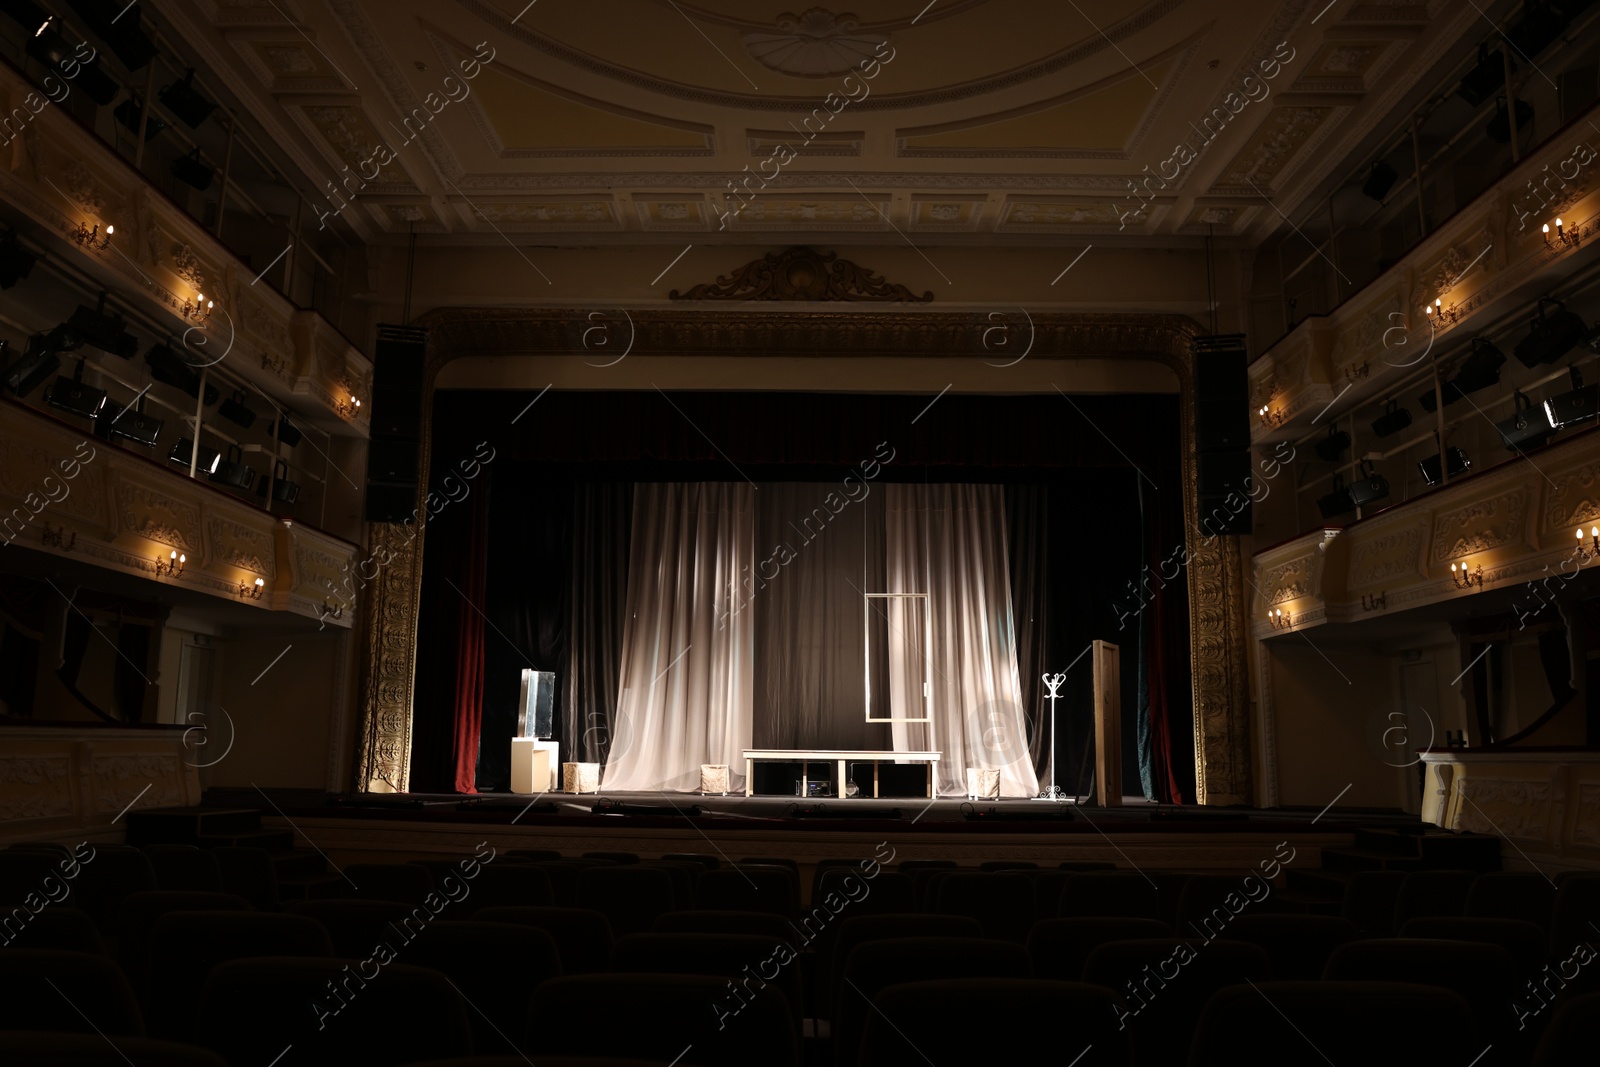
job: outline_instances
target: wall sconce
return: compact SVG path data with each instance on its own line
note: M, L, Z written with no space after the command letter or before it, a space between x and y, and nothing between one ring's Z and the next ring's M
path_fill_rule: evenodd
M1345 372L1348 381L1352 382L1369 377L1370 371L1370 360L1362 362L1360 365L1354 365L1347 367Z
M1589 544L1585 545L1585 533L1582 527L1577 528L1576 533L1578 545L1577 552L1579 559L1585 561L1600 554L1600 527L1591 526L1589 533Z
M1568 228L1564 226L1562 218L1557 217L1555 221L1555 231L1552 236L1550 225L1546 224L1542 227L1543 239L1546 247L1550 249L1556 249L1568 247L1575 248L1580 244L1583 233L1583 228L1581 224Z
M1386 591L1375 595L1367 594L1363 594L1362 601L1363 610L1368 611L1378 610L1386 607Z
M1484 581L1481 563L1469 572L1468 565L1464 562L1458 566L1454 563L1451 564L1452 580L1458 588L1469 589L1474 585L1482 589Z
M334 407L337 414L348 419L354 419L360 414L361 402L352 392L341 390L344 394L335 400Z
M184 571L186 563L186 555L172 551L167 559L163 559L159 556L155 558L155 571L158 576L180 577Z
M205 299L203 293L197 292L192 300L183 306L182 313L185 318L207 321L215 302Z
M1263 426L1278 426L1282 424L1285 418L1285 413L1281 410L1273 411L1269 404L1264 404L1258 411L1258 416Z
M65 529L64 524L53 528L48 524L44 524L41 533L41 545L56 547L68 552L74 549L76 538L76 531L72 532L70 536L64 540Z
M98 223L91 228L86 228L81 221L73 235L73 239L82 247L88 249L102 250L109 247L114 230L114 225L108 225L102 235Z
M1267 613L1268 620L1274 629L1280 629L1287 628L1292 626L1292 615L1283 611L1281 608Z
M238 590L238 595L241 599L260 600L264 591L264 580L257 577L252 585L241 581Z
M1460 313L1456 304L1447 309L1443 307L1441 298L1436 298L1434 304L1425 306L1425 310L1431 322L1436 326L1443 323L1455 323Z

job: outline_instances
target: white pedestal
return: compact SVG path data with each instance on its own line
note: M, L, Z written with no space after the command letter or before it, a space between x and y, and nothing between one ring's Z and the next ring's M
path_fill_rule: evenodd
M552 781L552 770L550 764L551 753L545 745L549 743L533 738L513 738L512 742L511 763L511 790L515 793L537 794L549 791Z
M549 773L548 778L548 790L553 791L559 791L561 786L560 742L555 740L534 740L535 749L547 752ZM541 789L547 788L541 784Z

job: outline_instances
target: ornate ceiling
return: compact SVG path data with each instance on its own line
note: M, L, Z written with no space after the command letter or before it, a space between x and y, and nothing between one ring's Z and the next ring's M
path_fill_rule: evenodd
M1057 236L1227 234L1271 224L1343 162L1413 87L1413 79L1484 28L1475 8L1436 0L1248 0L852 0L848 9L803 8L780 0L174 0L162 10L328 195L328 207L369 239L410 231L456 235L549 234L555 243L751 234L759 240L903 240L900 234L1026 242Z

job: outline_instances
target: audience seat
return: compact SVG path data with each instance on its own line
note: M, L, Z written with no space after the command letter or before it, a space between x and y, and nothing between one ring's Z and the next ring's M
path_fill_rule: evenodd
M676 853L663 855L663 860L694 862L709 870L717 869L721 865L721 861L718 857L706 854L691 854Z
M369 957L378 945L400 936L401 925L409 918L415 919L412 906L395 901L346 898L299 901L285 906L285 912L310 918L322 925L329 935L335 955L359 959ZM425 906L417 905L428 915Z
M244 898L225 893L173 890L147 890L128 895L121 904L118 921L119 932L116 943L116 957L128 979L137 987L142 988L146 980L149 957L157 922L167 914L179 911L250 911L250 905Z
M941 879L936 885L933 911L940 914L966 915L979 921L987 937L1021 943L1026 941L1034 916L1034 890L1031 880L1025 875L1008 871L995 873L954 872Z
M56 950L10 948L0 951L0 1031L21 1029L145 1037L144 1022L132 989L122 971L104 955Z
M553 907L576 907L578 899L578 877L585 866L573 860L543 861L531 864L545 873L551 887Z
M210 850L218 864L222 891L244 897L258 910L277 910L280 905L280 890L277 869L270 852L259 847L220 847Z
M1546 876L1536 873L1512 872L1489 872L1478 875L1469 892L1465 910L1465 916L1483 918L1514 919L1532 922L1549 932L1557 889Z
M532 861L562 860L563 856L558 850L548 849L516 849L508 851L505 855L507 859Z
M1379 870L1355 872L1346 884L1342 910L1343 916L1353 922L1364 935L1370 937L1390 937L1394 931L1393 923L1401 890L1408 873L1404 871Z
M1027 861L1001 860L992 860L979 863L978 871L988 873L1018 871L1038 871L1039 867L1038 863Z
M1083 872L1067 880L1063 887L1057 913L1059 917L1123 917L1161 919L1162 910L1157 887L1145 875L1135 872Z
M1550 956L1551 960L1565 960L1572 954L1574 947L1581 943L1600 945L1600 934L1596 933L1595 927L1600 924L1600 873L1593 876L1576 877L1560 880L1556 896L1551 925ZM1585 967L1578 980L1594 983L1600 981L1600 965ZM1600 988L1598 984L1588 988Z
M203 991L205 978L212 968L228 960L272 956L333 957L333 943L322 925L308 916L294 914L215 910L211 911L173 911L161 915L154 925L149 947L148 980L141 990L149 1031L156 1036L189 1041L194 1035L195 1009Z
M1103 986L1125 1000L1129 1016L1122 1021L1130 1032L1137 1062L1151 1064L1183 1063L1201 1011L1212 994L1225 987L1250 981L1261 982L1271 979L1271 964L1264 949L1247 942L1222 939L1207 941L1197 938L1161 938L1108 942L1093 948L1084 966L1083 981Z
M1474 942L1499 945L1510 953L1519 979L1534 978L1545 965L1548 945L1546 932L1534 923L1515 919L1460 917L1418 917L1408 921L1399 933L1402 939L1438 939Z
M652 932L667 934L687 933L722 934L757 936L786 941L797 948L803 939L801 934L790 921L780 916L766 912L697 910L667 912L656 919Z
M738 934L678 933L631 934L618 939L613 951L611 971L629 973L679 973L717 976L760 997L772 990L782 994L798 1032L805 1010L798 955L790 939Z
M794 872L783 866L758 866L741 864L729 869L720 869L703 872L697 887L697 907L712 910L739 910L762 911L793 918L799 910L798 882Z
M366 900L387 900L413 905L422 905L428 894L435 891L434 875L425 867L410 863L364 863L347 866L342 872L352 887L352 897Z
M606 915L596 910L560 907L499 907L480 911L473 917L478 922L514 924L542 929L554 939L564 975L596 973L608 969L613 947L613 933Z
M1100 871L1113 871L1117 869L1115 863L1102 861L1063 861L1057 865L1059 870L1077 873Z
M1085 965L1092 950L1102 944L1114 941L1172 937L1172 931L1163 923L1156 919L1107 917L1103 918L1057 918L1040 920L1031 927L1027 943L1033 978L1075 982L1081 980Z
M676 861L652 860L641 860L640 867L662 870L669 875L673 910L685 910L694 907L698 878L705 870L698 865Z
M93 917L102 934L113 935L118 932L117 925L123 900L135 893L158 889L153 868L144 853L131 846L96 844L93 860L82 864L78 875L73 882L73 903Z
M830 929L830 936L819 938L816 947L818 955L816 970L817 1017L831 1018L846 961L855 947L873 941L914 937L983 937L982 925L970 917L909 913L841 917L842 921Z
M957 861L950 860L926 859L922 860L902 860L895 869L902 873L911 873L918 870L941 869L954 869L958 867Z
M114 1044L99 1034L72 1034L30 1030L0 1033L0 1062L15 1067L147 1067L230 1067L226 1062L211 1051L195 1046L123 1035L116 1038Z
M1128 1034L1117 1026L1122 1000L1105 988L1083 983L1006 978L968 978L915 982L885 987L875 996L863 1030L858 1060L859 1064L971 1064L1036 1062L1088 1067L1122 1067L1130 1061ZM1008 1055L1010 1051L1032 1050L1032 1056Z
M15 911L0 906L0 926L6 938L0 948L33 948L107 954L107 947L92 919L82 911L64 904L50 904L35 913L20 904Z
M631 852L609 851L592 851L583 853L580 858L588 860L604 860L616 865L631 865L640 863L640 857L636 854Z
M1232 986L1218 991L1206 1005L1198 1023L1187 1062L1192 1067L1281 1067L1285 1064L1449 1064L1469 1065L1484 1051L1468 1001L1455 992L1432 986L1394 982L1271 981Z
M880 870L876 876L868 880L857 867L837 867L824 870L819 877L811 899L812 908L826 903L828 893L836 893L847 901L842 913L851 916L866 914L906 913L915 911L914 883L910 876L890 871Z
M603 1056L551 1056L541 1055L536 1062L536 1067L675 1067L664 1060L644 1060ZM425 1061L408 1064L404 1067L529 1067L530 1059L523 1055L510 1056L475 1056L463 1058Z
M515 906L549 907L554 905L554 895L548 872L535 864L491 863L480 867L472 880L464 880L467 895L448 910L453 919L464 919L486 907Z
M540 984L563 973L556 941L548 931L524 924L478 921L439 920L429 924L407 945L392 942L401 961L441 972L454 986L466 1003L474 1037L473 1051L500 1054L518 1051L510 1043L521 1030L531 995Z
M25 849L14 846L0 851L0 905L21 905L31 897L37 901L50 901L49 907L56 907L63 903L72 902L73 880L63 878L63 863L69 863L68 858L52 850L29 848Z
M271 957L228 961L210 971L197 1014L197 1042L217 1052L233 1065L266 1065L290 1045L310 1054L305 1062L390 1067L421 1059L469 1055L472 1051L470 1026L464 1001L442 973L402 962L379 963L376 959L322 959Z
M156 877L158 888L165 890L183 890L223 892L220 867L215 855L209 850L190 845L148 845L143 849L150 861Z
M1600 1044L1600 991L1577 996L1557 1005L1531 1062L1533 1067L1567 1067L1591 1060Z
M736 1000L725 978L704 975L607 973L561 977L544 983L534 993L529 1010L524 1048L541 1067L554 1057L579 1055L633 1057L686 1067L749 1067L754 1063L774 1067L799 1067L800 1057L791 1010L780 994ZM627 1006L627 1025L619 1025L619 1006Z
M579 871L577 882L577 898L588 907L605 914L615 935L648 932L658 916L673 909L673 893L670 875L662 870L635 865L586 868ZM706 878L729 872L707 872Z
M1181 890L1174 929L1181 937L1232 938L1228 931L1234 919L1245 913L1265 913L1271 911L1270 886L1258 876L1249 878L1237 875L1197 875L1188 877Z
M1340 946L1331 955L1323 976L1326 981L1398 981L1437 986L1456 992L1469 1002L1485 1042L1503 1042L1516 1019L1510 1007L1517 993L1512 955L1500 945L1451 940L1391 938L1357 941Z
M1417 870L1406 874L1397 897L1392 929L1398 933L1410 919L1422 917L1463 917L1472 885L1477 877L1477 872L1464 870Z
M1275 980L1317 981L1321 979L1329 958L1338 946L1360 939L1362 934L1351 921L1341 916L1306 914L1246 914L1237 916L1228 926L1227 938L1256 944L1267 952Z
M844 961L832 1016L833 1061L840 1067L855 1067L867 1018L874 1014L871 1001L885 988L910 982L952 978L967 979L984 977L1026 979L1030 976L1027 952L1015 942L976 938L944 937L911 937L859 943Z

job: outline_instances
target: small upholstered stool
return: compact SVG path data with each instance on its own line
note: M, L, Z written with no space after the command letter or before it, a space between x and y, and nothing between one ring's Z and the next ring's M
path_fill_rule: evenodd
M725 795L729 792L729 765L713 765L707 764L700 767L700 792L705 795L714 793Z
M998 799L1000 795L1000 773L998 769L991 769L966 767L967 792L970 799Z
M563 764L563 790L568 793L596 793L599 788L599 763L589 763L569 762Z

